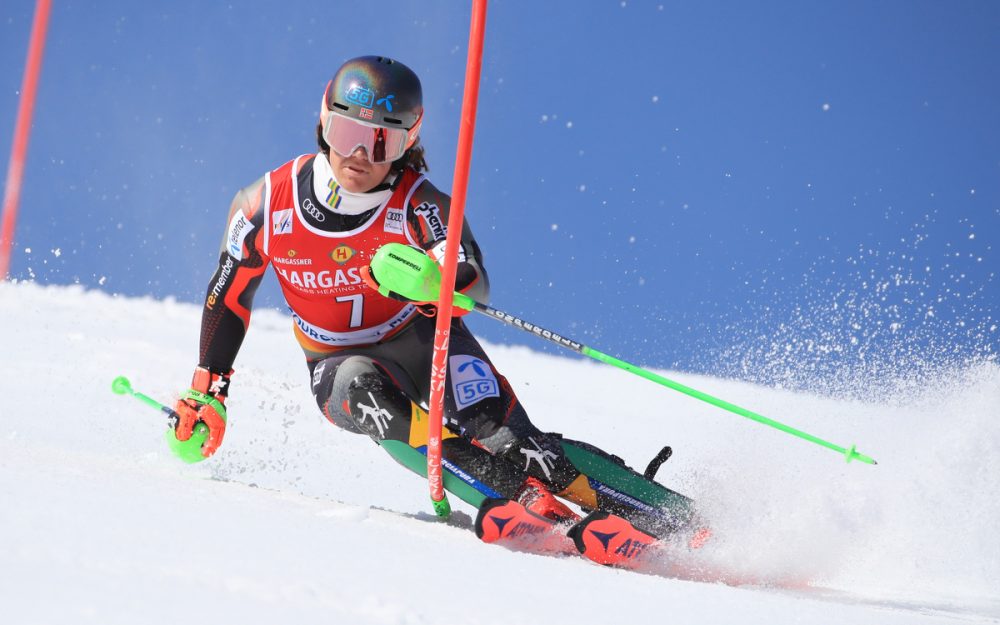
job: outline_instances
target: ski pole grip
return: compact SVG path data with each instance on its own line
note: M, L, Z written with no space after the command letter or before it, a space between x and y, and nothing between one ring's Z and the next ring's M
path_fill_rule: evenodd
M214 397L205 393L192 389L188 389L181 398L184 399L192 399L199 403L207 405L214 409L225 422L227 421L227 413L223 404Z

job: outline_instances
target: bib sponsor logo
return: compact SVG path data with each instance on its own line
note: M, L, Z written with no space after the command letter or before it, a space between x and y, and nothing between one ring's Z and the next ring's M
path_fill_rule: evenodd
M289 308L293 320L297 327L305 336L314 341L332 346L363 344L375 342L381 337L402 325L413 315L414 308L408 305L394 317L388 321L372 328L348 332L337 332L321 328L310 323L301 318L295 311Z
M230 256L239 262L243 257L243 248L246 237L253 229L253 225L241 211L238 211L230 222L227 239L227 250Z
M459 409L463 409L489 397L499 397L499 384L489 365L479 358L469 355L457 355L449 358L449 365L452 383L454 398Z
M274 236L292 233L292 227L293 221L292 219L293 209L285 209L283 210L276 210L273 214L273 228L272 232Z
M310 258L294 258L294 250L290 250L288 254L291 258L275 257L271 260L275 263L287 265L304 266L312 265L314 261Z
M333 345L344 343L349 340L336 335L337 333L331 332L315 326L307 322L292 310L292 317L294 322L297 326L305 335L311 339L321 343Z
M386 214L384 225L384 232L399 234L403 234L405 226L405 210L398 208L388 208Z
M431 239L436 240L445 238L447 234L447 230L445 225L441 218L439 207L428 202L424 202L412 210L423 219Z
M355 250L346 245L340 245L330 253L330 258L339 264L342 265L348 262L355 254Z
M317 221L321 223L325 221L326 217L325 213L315 206L312 202L310 198L306 198L302 203L302 208Z
M334 271L324 270L319 272L301 271L276 267L279 274L292 285L302 290L332 289L337 287L354 286L364 283L357 268L339 269Z

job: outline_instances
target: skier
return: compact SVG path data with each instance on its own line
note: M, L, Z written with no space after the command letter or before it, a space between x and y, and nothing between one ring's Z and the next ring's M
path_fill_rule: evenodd
M348 60L325 86L317 129L319 153L302 155L273 170L234 196L217 269L208 286L202 317L199 362L189 391L174 409L181 417L173 432L178 442L188 441L199 421L210 430L200 454L207 459L220 447L225 433L224 404L229 392L233 363L249 325L253 296L268 265L272 266L292 315L294 335L304 351L311 378L311 390L322 413L333 424L379 441L392 438L415 447L426 444L426 416L435 325L433 304L382 297L366 268L379 247L392 241L421 249L437 262L443 260L450 198L425 179L427 167L419 136L423 115L421 84L414 72L397 60L368 56ZM510 386L459 317L452 321L445 401L446 428L442 448L446 460L498 495L520 501L533 512L567 524L579 518L552 493L594 509L598 496L563 451L559 435L544 433L533 424ZM485 304L490 289L480 249L467 222L462 231L456 289Z

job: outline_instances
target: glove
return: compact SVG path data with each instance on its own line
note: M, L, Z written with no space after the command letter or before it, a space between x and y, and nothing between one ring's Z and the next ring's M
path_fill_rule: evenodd
M177 402L174 409L178 417L173 429L167 431L167 441L173 453L186 462L191 463L202 461L214 454L222 443L225 432L227 415L224 405L232 373L221 374L215 373L206 368L199 366L195 371L191 386Z

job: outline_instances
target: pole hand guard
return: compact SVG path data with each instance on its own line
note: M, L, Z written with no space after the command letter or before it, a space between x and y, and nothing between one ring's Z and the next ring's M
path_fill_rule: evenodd
M437 302L439 296L441 280L441 272L437 263L423 251L409 246L397 243L388 243L380 248L373 257L367 272L363 272L370 286L386 297L415 302ZM475 305L474 299L455 291L453 305L466 311L471 311Z

